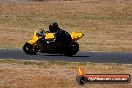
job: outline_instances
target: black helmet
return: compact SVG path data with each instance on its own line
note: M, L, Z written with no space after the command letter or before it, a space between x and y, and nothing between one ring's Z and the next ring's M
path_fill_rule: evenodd
M58 23L54 22L50 24L49 27L50 32L57 32L58 28L59 30Z

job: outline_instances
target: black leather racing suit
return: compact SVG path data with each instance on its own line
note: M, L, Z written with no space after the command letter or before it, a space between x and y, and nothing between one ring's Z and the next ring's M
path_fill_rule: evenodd
M72 41L71 35L67 32L61 29L58 29L56 33L55 31L55 39L52 43L51 41L50 44L54 44L54 48L57 49L67 49L70 45Z

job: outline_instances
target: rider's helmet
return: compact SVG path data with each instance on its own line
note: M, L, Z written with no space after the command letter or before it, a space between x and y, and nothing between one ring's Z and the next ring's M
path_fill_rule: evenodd
M58 23L56 22L54 22L50 24L49 27L49 31L53 33L56 32L57 32L58 28L59 30Z

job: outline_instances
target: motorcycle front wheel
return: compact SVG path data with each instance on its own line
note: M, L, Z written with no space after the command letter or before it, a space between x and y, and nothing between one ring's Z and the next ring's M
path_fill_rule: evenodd
M35 55L38 51L37 48L33 47L34 46L28 43L25 43L23 47L23 51L27 54L31 55Z

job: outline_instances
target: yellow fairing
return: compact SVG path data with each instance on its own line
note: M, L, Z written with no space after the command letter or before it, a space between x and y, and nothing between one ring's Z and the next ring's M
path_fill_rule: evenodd
M29 44L33 44L37 42L36 41L40 38L37 36L36 35L36 30L33 35L33 39L28 41Z
M73 41L76 41L84 36L84 34L83 33L71 32L70 34ZM29 44L35 44L38 39L43 37L39 37L35 34L38 32L35 31L33 35L33 39L28 41ZM47 40L51 40L55 38L55 33L46 33L45 36L46 41Z
M29 42L27 43L32 44L36 43L36 42L39 38L43 38L41 37L36 36L36 30L33 35L33 36L32 40L27 41ZM48 40L54 39L55 35L54 34L56 33L46 33L45 35L45 39Z
M46 33L45 38L47 40L51 40L55 38L55 33Z
M70 34L72 38L73 41L76 41L84 36L84 34L83 33L71 32Z

